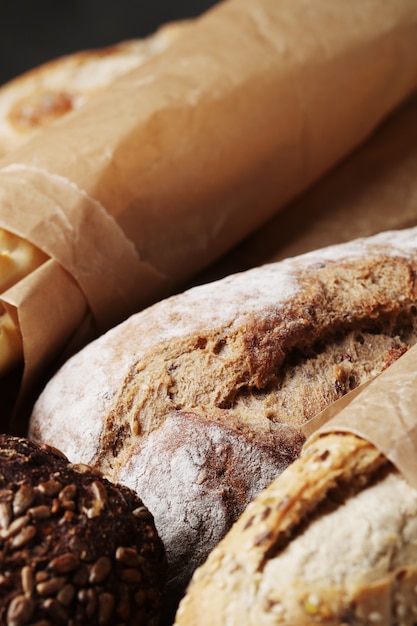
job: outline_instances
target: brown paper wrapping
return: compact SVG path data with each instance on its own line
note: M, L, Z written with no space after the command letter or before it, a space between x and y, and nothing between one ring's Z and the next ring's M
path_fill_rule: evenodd
M339 431L350 432L370 441L376 447L395 465L413 487L417 488L417 345L407 352L377 377L363 386L337 401L307 423L304 430L305 434L310 434L311 441L322 433Z
M257 265L280 260L327 246L373 235L381 231L403 229L417 225L417 103L416 96L393 113L371 138L351 155L298 198L278 212L275 216L243 242L198 276L195 282L204 282Z
M107 90L93 97L87 104L0 161L0 226L26 238L46 252L74 282L56 280L47 272L36 283L37 296L19 285L1 298L17 307L24 341L26 378L44 364L43 356L59 351L85 318L78 307L76 316L68 304L75 283L80 292L76 300L84 299L100 330L167 293L225 252L308 186L367 137L384 117L417 88L417 7L414 0L400 0L382 5L378 0L337 3L332 0L314 2L314 10L303 0L288 3L271 0L226 0L204 15L168 51L119 79ZM42 355L33 353L32 345L44 345ZM31 319L30 333L24 324ZM61 315L50 314L54 307Z

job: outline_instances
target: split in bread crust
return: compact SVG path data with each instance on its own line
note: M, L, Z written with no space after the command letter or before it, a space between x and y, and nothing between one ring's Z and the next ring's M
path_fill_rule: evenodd
M237 511L220 507L227 497L211 504L215 522L206 515L206 483L197 471L185 473L186 462L177 462L181 450L194 468L204 458L209 431L235 429L242 439L252 437L252 451L266 438L279 443L274 448L281 471L300 442L301 424L350 390L381 372L417 341L417 294L415 280L417 268L417 228L336 246L260 268L193 289L159 303L135 315L94 342L68 361L48 384L34 407L30 428L30 436L62 448L70 459L94 464L114 480L128 481L133 488L152 493L152 482L164 505L155 517L157 527L165 524L163 509L174 510L176 501L184 503L180 514L162 536L172 563L189 563L191 575L193 563L185 554L207 554L214 545L205 540L210 531L216 542ZM189 444L171 446L166 436L179 421L191 431L194 424L201 424L189 438ZM167 472L146 471L146 459L153 441L156 462L165 459ZM194 545L175 540L189 532L194 528ZM215 468L216 444L203 462ZM247 464L242 481L248 481L253 465ZM216 479L220 495L223 473ZM177 572L173 566L168 579L173 580Z
M263 492L253 501L225 538L212 552L204 565L196 571L175 619L178 626L202 626L215 623L220 626L291 625L310 626L314 624L363 626L374 624L386 626L415 624L417 561L417 491L406 483L385 457L368 442L348 433L331 433L320 437L304 447L301 457L290 466Z

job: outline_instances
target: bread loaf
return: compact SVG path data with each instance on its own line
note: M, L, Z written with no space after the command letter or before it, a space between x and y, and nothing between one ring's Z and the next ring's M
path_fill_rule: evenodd
M263 480L270 480L272 471L280 472L301 449L301 425L330 403L385 369L417 340L417 294L414 276L417 270L417 229L408 229L334 246L238 274L195 288L165 300L129 318L71 358L49 382L33 408L29 436L61 448L72 461L93 464L113 480L125 482L135 488L152 511L169 556L169 581L175 586L178 575L184 584L198 561L202 561L235 518L246 499L254 497ZM239 489L247 492L230 498L236 473L239 477ZM221 460L223 446L231 450Z
M341 624L391 626L398 624L408 626L415 625L417 568L417 492L371 444L353 434L332 433L323 436L304 447L300 458L275 480L247 509L226 537L213 551L204 565L196 573L176 616L178 626L226 625L231 626L292 625L307 626L314 625L337 626Z
M25 292L17 284L13 294L0 294L1 299L18 310L25 360L21 391L23 395L68 345L79 344L95 331L102 332L132 313L171 293L248 235L307 188L367 138L389 114L415 91L417 84L416 28L417 14L414 0L398 0L381 8L378 1L342 3L320 0L311 13L309 1L229 0L211 8L165 51L113 81L112 88L99 91L85 104L2 158L0 170L0 226L27 239L50 258L49 267L42 267Z
M120 624L157 625L161 606L161 594L166 565L165 554L150 514L136 494L125 487L112 485L91 468L72 465L59 451L15 437L0 434L0 541L2 552L0 583L0 623L9 626L24 626L28 624L76 624L80 626Z
M0 87L0 157L23 144L51 124L84 105L93 95L107 88L117 78L162 52L185 31L189 23L183 21L165 24L147 38L124 41L110 47L81 51L55 59L31 70ZM0 228L0 296L47 260L48 256L24 238ZM12 317L0 301L0 377L23 362L23 343L17 316Z

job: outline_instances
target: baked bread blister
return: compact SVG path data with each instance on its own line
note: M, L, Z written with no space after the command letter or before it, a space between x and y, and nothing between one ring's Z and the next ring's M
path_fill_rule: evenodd
M298 455L304 440L301 430L303 424L334 401L387 368L417 341L417 296L415 278L417 267L417 228L379 235L332 247L262 267L195 288L161 302L137 314L96 340L68 361L49 382L33 408L29 436L61 448L72 461L93 464L112 480L124 483L136 490L151 510L168 553L168 587L178 592L252 498Z
M212 552L204 565L196 571L178 611L175 623L179 626L226 625L289 625L310 626L314 624L368 626L412 625L416 623L417 545L417 490L410 486L382 453L367 441L353 434L335 432L323 435L304 446L301 456L253 501L225 538Z
M129 624L158 625L161 606L161 596L166 566L165 552L150 513L133 491L110 483L90 467L73 465L58 451L47 446L41 446L22 438L0 435L0 538L1 552L0 591L0 622L8 626L72 624L76 626Z

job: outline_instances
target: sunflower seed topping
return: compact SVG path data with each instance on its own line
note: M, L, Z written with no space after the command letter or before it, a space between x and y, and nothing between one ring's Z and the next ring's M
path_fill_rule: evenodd
M142 578L142 575L140 571L136 569L131 568L127 568L122 570L119 574L119 578L123 581L129 583L137 583L141 582Z
M62 484L52 478L51 480L40 482L37 488L41 493L47 496L51 497L57 495L62 488Z
M74 554L70 553L64 553L51 561L49 565L51 569L60 574L67 573L71 572L78 568L80 561L78 556Z
M22 589L25 594L31 595L34 589L35 583L34 574L34 570L29 566L23 566L21 573L21 581Z
M107 578L111 571L112 565L111 561L108 557L104 556L98 559L91 568L89 576L89 582L93 584L103 582Z
M0 527L5 530L7 530L12 520L12 509L10 503L6 502L0 502Z
M121 546L117 548L115 556L116 560L130 567L136 567L138 564L138 554L136 548L124 547Z
M16 519L10 523L9 527L5 530L0 531L0 538L4 539L8 539L16 534L28 524L30 520L28 516L23 516Z
M35 492L32 486L27 484L22 484L18 490L15 494L13 500L13 512L15 516L19 516L27 510L33 502L35 498Z
M41 582L36 585L36 589L37 593L41 596L48 596L55 595L64 585L67 580L63 577L54 577L42 582Z
M52 598L48 598L41 604L51 618L54 623L63 625L68 623L68 612L64 606L59 603L56 599Z
M36 528L31 525L25 527L16 535L13 538L10 545L12 549L16 549L21 547L25 545L35 537L36 533Z
M145 520L149 520L151 516L150 513L146 507L142 506L133 510L133 515L137 518Z
M56 597L59 603L65 606L69 606L73 600L75 596L75 590L74 586L68 583L63 586L59 591Z
M29 621L33 613L35 605L34 601L24 595L18 595L13 598L10 603L7 612L6 622L8 626L25 626Z
M107 592L104 592L99 595L98 602L98 618L99 624L104 625L108 623L111 619L114 608L115 602L114 598L112 594Z
M33 507L28 509L27 513L31 516L31 518L35 520L39 520L48 519L51 515L51 509L46 505L38 505L40 506Z

